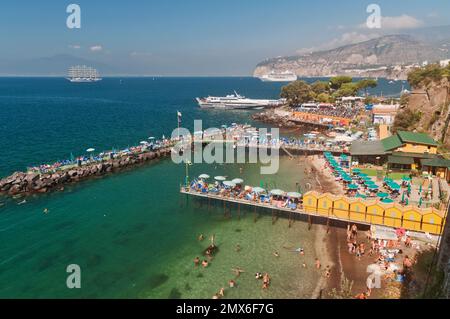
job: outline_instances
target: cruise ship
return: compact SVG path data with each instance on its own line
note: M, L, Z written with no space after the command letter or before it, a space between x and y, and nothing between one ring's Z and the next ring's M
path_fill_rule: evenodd
M67 78L70 82L81 83L85 83L96 82L101 80L103 79L99 77L99 74L97 70L91 67L90 67L84 65L80 66L74 66L70 67L68 74L70 76Z
M282 99L278 100L260 99L250 99L240 95L234 91L234 94L228 95L224 97L216 97L210 96L203 98L196 98L198 103L201 108L222 109L222 110L231 109L258 109L266 107L274 107L283 105L286 101Z
M290 71L277 72L273 70L268 74L262 75L263 76L259 77L263 82L292 82L297 80L297 75L294 73Z

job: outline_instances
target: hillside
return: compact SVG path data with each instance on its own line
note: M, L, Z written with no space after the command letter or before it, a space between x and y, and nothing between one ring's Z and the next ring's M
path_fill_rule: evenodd
M427 133L437 141L441 142L446 149L450 149L450 109L449 105L450 97L450 67L445 68L441 68L436 65L430 65L430 66L412 71L407 77L413 89L411 94L402 97L402 102L403 106L397 115L394 124L393 131L403 129Z
M417 40L410 35L388 35L367 41L355 44L344 46L330 50L295 56L274 58L259 63L254 71L254 76L259 76L273 70L290 70L302 77L312 77L342 75L372 77L381 77L406 79L408 70L405 68L394 67L409 65L426 61L436 61L447 58L448 52L439 50L432 44Z

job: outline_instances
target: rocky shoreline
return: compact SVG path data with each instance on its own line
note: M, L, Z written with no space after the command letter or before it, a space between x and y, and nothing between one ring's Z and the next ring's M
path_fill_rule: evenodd
M45 193L57 190L64 190L64 185L78 182L96 176L101 176L109 173L116 172L135 165L169 156L172 148L168 147L155 151L147 152L136 154L132 154L112 159L76 167L72 167L64 170L59 170L52 173L48 173L42 174L30 172L16 172L9 176L0 180L0 194L12 196L30 195L36 193Z

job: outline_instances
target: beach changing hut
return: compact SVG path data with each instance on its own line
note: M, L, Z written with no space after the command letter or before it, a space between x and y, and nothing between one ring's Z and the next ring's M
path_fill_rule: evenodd
M333 203L336 198L336 197L331 194L327 193L323 194L318 197L317 208L317 213L320 215L324 216L328 216L332 214Z
M312 192L307 192L303 197L303 206L306 213L316 213L317 211L317 204L318 198L320 195L320 194L314 191L310 191Z
M383 219L385 208L380 202L376 201L372 201L368 203L367 202L367 207L366 212L367 210L366 218L366 222L373 224L382 225L383 225Z
M403 206L395 203L390 205L386 205L384 216L384 225L387 226L392 227L399 228L402 226L402 222Z
M403 228L408 229L406 230L420 231L421 229L422 212L417 207L413 206L407 206L404 208L403 217L403 222L402 224Z
M444 216L444 212L436 209L433 207L422 210L423 214L422 219L422 226L421 228L423 232L426 232L434 234L441 234L443 227Z
M334 216L338 218L347 219L349 219L350 201L348 197L341 196L343 197L337 197L334 202L333 205L333 209L332 211Z
M365 201L360 198L350 199L350 210L349 217L350 215L350 220L355 221L365 221L366 207Z

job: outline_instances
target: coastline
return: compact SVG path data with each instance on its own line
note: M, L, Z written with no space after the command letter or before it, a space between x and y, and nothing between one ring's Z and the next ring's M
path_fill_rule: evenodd
M340 257L339 232L336 227L330 227L327 233L327 227L324 225L316 225L314 247L317 258L321 261L322 267L330 266L331 270L331 274L330 278L326 278L322 273L311 298L314 299L326 299L330 297L324 294L328 293L331 289L339 287L341 279L344 274L343 264ZM305 162L310 168L321 190L327 192L337 195L343 194L342 188L334 180L331 176L323 173L323 166L325 165L325 161L317 156L307 156Z

